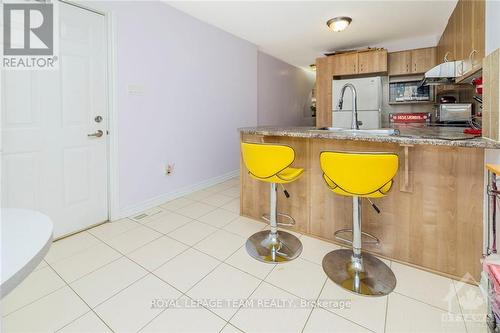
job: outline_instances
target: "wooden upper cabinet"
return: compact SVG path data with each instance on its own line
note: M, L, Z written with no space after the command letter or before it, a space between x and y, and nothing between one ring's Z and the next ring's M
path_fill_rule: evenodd
M437 61L440 63L448 61L452 61L456 60L455 45L454 38L455 40L455 25L456 21L454 16L452 15L449 19L446 27L442 35L438 45L438 57Z
M436 50L435 46L430 48L426 48L411 50L395 52L389 54L389 75L393 76L396 75L406 75L424 73L436 65Z
M358 74L358 53L345 53L347 54L342 54L331 56L327 58L331 67L331 72L332 76L338 76L347 75Z
M412 50L410 51L411 55L411 73L424 73L435 66L436 66L436 50L435 46L430 48L425 48Z
M387 50L383 49L381 50L365 51L334 55L327 58L331 67L332 76L341 76L387 72Z
M454 44L450 47L453 51L453 60L462 60L466 57L465 53L467 52L464 48L464 33L465 33L463 28L465 19L469 17L470 13L466 13L462 10L466 1L458 1L454 11L452 14L452 25L453 33L451 37L452 39L451 43Z
M472 19L467 19L467 13L472 13L474 6L474 1L461 1L459 4L461 8L462 12L461 11L462 17L462 27L461 29L463 34L463 38L461 38L462 56L463 54L462 60L469 56L471 51L474 47L473 46L474 23Z
M358 74L364 74L382 72L387 72L387 50L379 50L363 52L358 53Z
M472 57L473 65L480 64L482 63L482 59L486 56L485 51L485 0L477 0L475 1L470 1L473 3L472 18L472 32L472 47L470 50L471 52L475 51L476 53Z
M438 64L445 61L464 60L472 62L472 65L477 65L481 63L482 59L485 55L485 0L459 0L451 16L438 44L437 51L437 58Z
M388 75L406 75L411 73L411 51L401 51L399 52L393 52L388 54L389 70Z

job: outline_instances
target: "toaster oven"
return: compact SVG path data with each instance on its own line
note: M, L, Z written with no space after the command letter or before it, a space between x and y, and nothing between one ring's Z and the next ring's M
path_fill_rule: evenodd
M437 111L437 118L439 122L466 122L471 120L472 114L472 104L469 103L465 104L459 104L452 103L448 104L439 104Z

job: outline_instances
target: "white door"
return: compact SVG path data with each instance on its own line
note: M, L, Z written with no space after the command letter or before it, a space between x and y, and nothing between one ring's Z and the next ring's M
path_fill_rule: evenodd
M60 69L53 71L4 71L2 77L2 207L12 207L36 209L50 216L54 223L54 235L58 237L84 228L108 220L107 185L107 147L106 32L104 16L61 2L59 9L60 17ZM100 137L88 137L99 130L104 134ZM99 123L97 116L103 117Z

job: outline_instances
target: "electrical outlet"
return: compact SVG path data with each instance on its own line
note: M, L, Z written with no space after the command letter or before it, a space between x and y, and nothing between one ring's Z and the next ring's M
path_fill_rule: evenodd
M174 172L174 168L175 164L167 164L165 170L165 175L169 176L170 175Z

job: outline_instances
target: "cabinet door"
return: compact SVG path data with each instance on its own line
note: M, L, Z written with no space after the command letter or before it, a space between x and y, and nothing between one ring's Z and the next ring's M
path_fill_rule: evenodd
M452 36L453 40L453 50L454 60L463 60L465 57L464 52L464 48L463 43L465 38L464 37L463 21L464 19L464 3L468 1L458 1L458 2L452 15L452 19L453 27L452 25L453 32Z
M348 54L341 54L328 57L329 64L330 64L333 76L349 75L358 74L358 53L350 53Z
M482 60L485 56L485 0L476 0L471 2L473 3L473 10L472 8L473 15L473 19L472 50L478 52L473 55L473 65L481 64Z
M332 126L332 80L331 69L329 63L330 57L324 57L316 59L316 127L328 127Z
M411 51L402 51L398 52L389 53L388 56L389 75L405 75L411 72Z
M411 51L411 73L424 73L436 65L436 48L433 47L429 48L416 49Z
M383 72L387 72L387 50L378 50L374 51L362 52L358 54L358 64L359 70L357 71L361 74Z
M443 31L443 35L442 35L436 48L437 50L437 56L436 56L438 64L444 62L444 58L446 53L445 43L445 39L446 37Z
M469 59L474 48L473 44L474 32L474 15L473 10L475 1L461 1L462 9L462 42L463 60L469 60Z
M454 41L455 23L453 16L450 18L442 36L441 41L442 55L442 59L437 60L440 62L450 61L454 61L455 59Z

